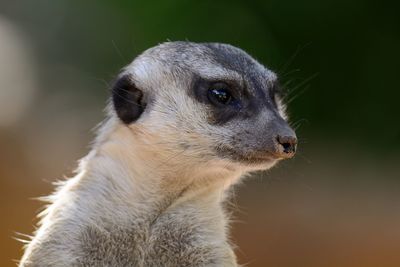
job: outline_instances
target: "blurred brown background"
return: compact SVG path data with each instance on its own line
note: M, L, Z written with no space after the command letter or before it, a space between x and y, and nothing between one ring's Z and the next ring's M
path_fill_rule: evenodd
M108 83L122 66L130 62L140 51L166 40L214 41L231 43L244 49L281 75L289 94L289 109L300 139L299 152L295 159L283 163L267 173L254 176L238 187L231 206L236 210L232 236L238 246L237 253L241 263L251 266L298 267L381 267L400 266L400 128L399 113L400 27L399 6L388 1L319 1L315 0L231 1L90 1L62 0L12 1L0 0L0 254L0 266L13 266L22 253L22 244L12 238L34 231L35 217L42 204L32 199L52 192L52 182L71 174L78 159L88 152L88 145L93 136L91 129L104 118L102 111L108 96Z

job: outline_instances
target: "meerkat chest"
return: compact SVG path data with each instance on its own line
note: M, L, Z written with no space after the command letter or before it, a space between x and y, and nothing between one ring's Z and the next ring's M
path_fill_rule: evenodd
M81 240L82 245L81 252L77 265L82 266L214 266L227 266L223 262L229 260L234 263L233 254L226 240L222 229L218 233L210 228L210 224L201 219L194 217L191 213L185 214L167 213L161 215L155 220L151 222L141 222L137 219L123 225L111 224L105 227L92 226L88 226L82 231Z

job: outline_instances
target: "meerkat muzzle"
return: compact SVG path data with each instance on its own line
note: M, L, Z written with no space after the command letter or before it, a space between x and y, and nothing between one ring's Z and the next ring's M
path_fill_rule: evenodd
M289 126L287 122L281 118L277 117L272 121L270 129L274 134L272 135L274 144L272 153L275 157L283 159L292 158L295 154L297 147L297 143L298 143L297 139L296 134L293 129Z

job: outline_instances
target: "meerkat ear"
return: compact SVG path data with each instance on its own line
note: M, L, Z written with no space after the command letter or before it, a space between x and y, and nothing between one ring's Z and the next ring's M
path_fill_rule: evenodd
M115 110L120 120L126 124L129 124L137 120L143 112L146 105L143 100L143 94L142 90L138 89L135 84L132 78L128 75L124 75L116 80L113 86L112 91L112 99Z

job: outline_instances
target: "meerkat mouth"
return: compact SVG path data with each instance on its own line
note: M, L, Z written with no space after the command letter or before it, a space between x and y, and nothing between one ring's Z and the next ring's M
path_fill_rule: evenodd
M274 154L268 152L258 153L244 153L234 149L235 148L228 147L222 146L224 147L220 147L216 148L218 156L227 159L236 163L239 163L249 165L269 165L274 164L281 159L281 158L274 156Z

